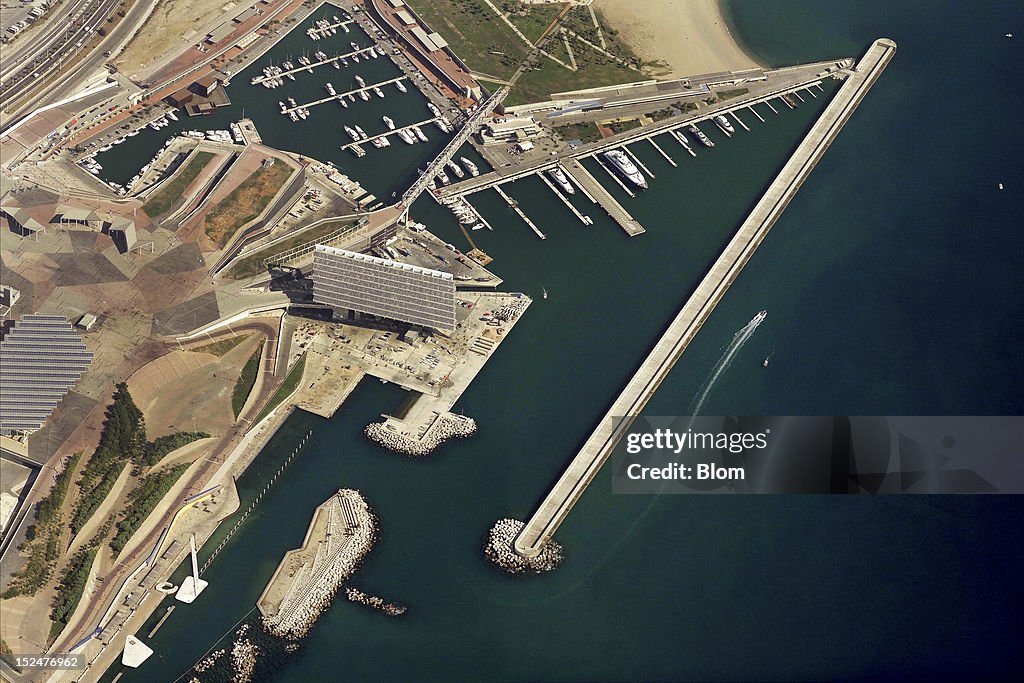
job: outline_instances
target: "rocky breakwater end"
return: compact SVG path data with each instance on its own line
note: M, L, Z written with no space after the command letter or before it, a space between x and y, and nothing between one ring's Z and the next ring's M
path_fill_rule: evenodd
M376 596L371 596L355 588L350 587L346 589L346 596L351 601L377 610L389 616L399 616L403 614L407 611L406 607L398 604L386 602L384 599Z
M438 416L435 422L420 440L399 433L385 423L372 423L365 428L364 433L369 439L390 450L412 457L421 457L429 455L436 448L451 438L465 438L471 436L477 429L476 421L469 417L447 413Z
M249 683L253 678L257 658L260 652L259 648L244 636L248 629L247 623L238 631L237 637L233 644L231 652L231 662L235 673L232 679L235 683Z
M318 508L318 514L323 515L322 536L314 539L315 543L298 551L289 551L259 604L264 611L264 599L271 591L280 596L275 605L267 604L262 621L265 630L275 636L285 639L298 639L307 635L319 616L329 608L339 587L355 573L375 543L377 524L376 519L360 492L350 489L343 489ZM294 563L299 566L295 573L287 576L281 574L282 568L289 567ZM274 586L275 581L281 581L281 587ZM318 523L315 514L313 527Z
M532 558L525 558L517 554L514 549L514 542L525 526L524 522L509 518L505 518L497 521L490 530L484 544L484 555L496 565L511 574L535 574L553 570L560 564L564 557L562 546L554 541L549 541L537 556Z
M226 653L226 649L222 648L212 653L203 659L194 667L194 671L198 673L203 673L215 665L218 659L219 659Z

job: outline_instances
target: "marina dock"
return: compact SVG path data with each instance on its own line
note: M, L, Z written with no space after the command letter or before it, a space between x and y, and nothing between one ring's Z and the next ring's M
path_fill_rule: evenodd
M582 214L563 193L559 191L547 177L545 173L537 173L538 176L576 217L585 225L592 225L593 221L587 216Z
M262 74L251 79L250 83L254 85L260 84L266 81L299 73L303 71L310 71L317 67L337 62L343 59L347 59L357 55L360 56L364 55L369 56L369 53L376 49L373 47L367 47L341 54L318 61L312 61L307 65L300 65L291 69L283 69L278 73L272 76Z
M280 110L280 113L287 115L294 111L304 108L309 108L321 104L338 100L349 95L355 95L361 92L368 91L372 91L374 87L379 87L405 80L409 77L403 74L402 76L348 91L339 93L317 100L301 104L291 107L286 107Z
M643 227L590 173L587 169L575 159L565 159L564 169L585 194L605 209L609 216L619 224L629 237L634 237L645 232Z
M831 143L875 82L895 53L896 44L887 38L875 41L854 69L847 70L847 79L706 275L565 471L515 539L514 550L520 557L531 558L539 555L598 472L607 458L695 336Z
M329 22L325 20L321 20L313 27L306 29L307 36L314 40L325 39L330 35L334 35L330 31L340 28L346 33L350 33L348 26L356 23L354 19L349 19L333 22Z
M506 202L534 232L541 240L546 239L546 235L540 230L518 205L518 203L510 197L501 189L500 185L496 185L494 188L497 192Z
M434 117L410 125L389 130L376 134L368 134L367 140L361 140L358 142L352 142L339 146L343 151L352 147L358 146L360 142L366 142L371 139L376 138L388 137L393 135L397 135L400 131L411 130L416 127L425 126L436 121L439 117Z
M657 142L654 136L647 139L651 144L665 159L668 163L674 167L678 167L678 165L663 149Z

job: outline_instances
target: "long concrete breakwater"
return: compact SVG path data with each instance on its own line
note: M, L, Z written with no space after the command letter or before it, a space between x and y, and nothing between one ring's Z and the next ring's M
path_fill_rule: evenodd
M634 419L642 410L750 258L891 59L897 49L894 41L882 38L875 41L857 65L849 71L847 79L741 226L573 460L514 540L514 551L520 558L534 558L538 556L596 475Z

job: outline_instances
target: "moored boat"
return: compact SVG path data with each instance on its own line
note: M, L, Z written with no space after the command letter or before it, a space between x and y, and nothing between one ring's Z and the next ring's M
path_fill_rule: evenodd
M603 157L612 165L613 169L635 186L642 189L647 189L648 185L646 180L643 175L626 153L619 149L614 149L603 153Z
M688 127L688 131L698 139L705 147L713 148L716 144L694 124L692 124Z
M567 194L571 195L575 193L575 189L568 179L564 171L560 167L555 167L547 171L549 178L553 180L559 188Z

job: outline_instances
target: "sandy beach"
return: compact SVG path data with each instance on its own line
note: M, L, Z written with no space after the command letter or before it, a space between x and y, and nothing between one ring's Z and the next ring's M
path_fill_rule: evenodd
M652 74L660 78L677 77L760 66L756 59L744 51L732 37L717 0L594 0L594 7L609 25L620 31L620 37L645 61L664 61L668 67L652 69Z

